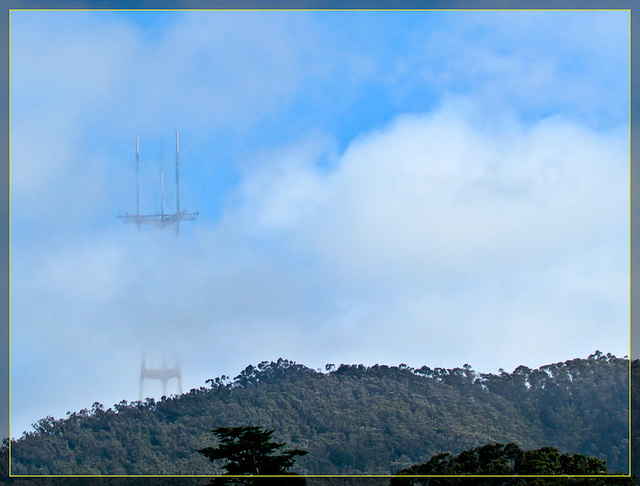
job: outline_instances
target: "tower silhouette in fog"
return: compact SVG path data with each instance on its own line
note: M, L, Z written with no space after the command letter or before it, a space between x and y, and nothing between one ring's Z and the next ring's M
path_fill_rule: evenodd
M144 382L147 380L159 380L162 382L163 392L163 396L167 396L168 383L172 380L175 380L177 385L177 393L182 395L180 364L176 353L175 358L172 368L167 366L166 355L162 354L162 363L160 368L150 368L147 364L146 355L143 355L141 365L140 375L139 396L141 402L144 398Z

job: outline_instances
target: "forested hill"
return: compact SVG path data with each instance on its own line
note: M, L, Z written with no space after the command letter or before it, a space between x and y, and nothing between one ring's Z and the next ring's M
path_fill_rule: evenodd
M305 474L389 474L413 464L427 461L432 455L446 450L455 453L492 442L516 443L526 450L550 445L561 451L607 459L610 472L628 471L629 385L629 360L598 352L586 359L575 359L534 370L521 366L511 373L477 374L468 366L453 369L342 365L324 374L284 359L248 367L233 380L223 377L207 381L207 386L176 397L120 404L108 409L97 403L91 409L69 414L66 419L41 419L34 430L12 444L12 473L21 474L211 474L217 470L196 450L214 444L210 430L220 426L259 425L277 430L273 439L310 452L298 460L294 471Z

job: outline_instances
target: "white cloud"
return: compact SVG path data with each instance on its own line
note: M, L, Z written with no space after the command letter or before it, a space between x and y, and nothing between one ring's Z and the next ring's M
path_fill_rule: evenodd
M355 141L342 156L339 168L330 174L309 162L314 153L300 153L301 148L290 149L266 170L251 172L240 189L251 196L243 217L259 225L254 230L285 232L302 247L311 248L344 269L352 268L370 275L377 268L400 265L423 269L440 267L468 271L483 270L496 264L511 265L533 259L544 264L544 259L572 252L574 244L580 247L607 239L609 234L624 235L628 221L628 151L624 134L596 134L562 119L547 119L532 127L514 125L507 133L493 134L469 123L453 110L444 107L440 112L418 116L401 116L384 129Z
M601 134L555 117L529 127L515 122L507 133L485 133L450 106L437 112L418 116L401 116L382 130L362 137L347 148L335 170L330 172L311 163L319 155L317 146L306 151L307 144L285 149L270 167L247 174L241 189L246 205L227 220L231 225L242 221L250 235L267 245L322 264L333 299L350 304L325 316L328 335L344 336L345 329L356 329L344 342L355 350L353 356L392 355L387 344L395 341L384 330L389 329L399 343L408 341L413 333L423 333L442 356L474 356L479 366L496 366L502 358L515 366L514 358L536 360L542 355L561 359L560 350L576 353L607 344L619 351L625 351L628 327L628 236L629 200L627 140L624 131ZM532 329L559 338L541 348L512 352ZM459 350L450 349L458 335L465 343ZM486 289L496 289L485 302ZM401 353L413 354L408 343ZM366 346L354 338L365 335ZM371 335L385 336L373 343Z

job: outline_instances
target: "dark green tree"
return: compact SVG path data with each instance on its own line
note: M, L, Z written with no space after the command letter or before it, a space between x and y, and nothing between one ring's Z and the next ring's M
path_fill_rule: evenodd
M10 484L11 480L9 476L9 438L3 438L0 447L0 485Z
M518 445L511 443L506 445L500 444L489 444L463 452L455 456L448 453L441 453L434 456L426 463L400 470L390 483L391 486L540 486L548 484L554 486L631 486L635 484L634 479L629 477L598 478L542 477L521 477L527 475L552 475L556 476L583 475L595 476L608 474L606 465L606 461L577 454L560 454L556 449L549 447L527 451L522 450ZM508 476L500 478L465 477L453 478L423 477L405 477L409 476L435 476L437 475L466 476L479 476L483 475Z
M219 441L220 445L197 450L213 462L219 460L227 461L221 467L229 477L217 478L209 484L215 485L230 484L247 484L252 485L265 484L306 485L304 478L249 478L245 476L266 475L296 475L288 470L295 464L295 457L305 455L307 451L296 449L286 450L279 453L275 452L286 444L271 441L274 430L270 430L259 427L220 427L212 431Z

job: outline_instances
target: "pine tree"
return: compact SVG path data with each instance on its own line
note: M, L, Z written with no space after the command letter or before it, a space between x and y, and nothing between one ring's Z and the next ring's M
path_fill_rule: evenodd
M211 485L243 484L250 485L274 484L301 485L307 484L304 478L249 478L245 476L264 475L295 475L288 470L295 464L295 457L304 455L308 452L298 449L286 450L276 455L276 451L286 444L270 441L275 430L269 430L258 427L235 427L231 428L221 427L211 431L219 440L218 447L208 447L197 451L208 457L210 461L223 460L228 461L220 467L225 470L225 477L214 479Z

